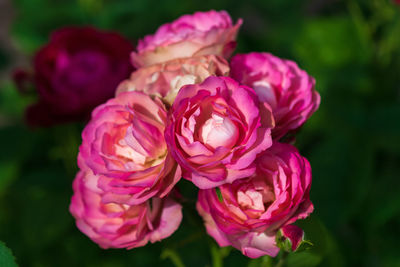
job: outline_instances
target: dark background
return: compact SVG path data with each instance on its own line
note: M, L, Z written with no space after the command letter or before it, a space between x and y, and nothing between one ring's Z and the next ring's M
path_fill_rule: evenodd
M302 154L308 158L313 168L313 183L311 198L315 206L315 211L311 218L301 223L315 247L305 252L292 254L286 259L285 266L400 266L400 59L400 6L389 0L350 1L330 0L248 0L244 1L212 0L191 1L187 0L154 1L148 0L28 0L8 1L0 0L0 238L12 250L20 266L183 266L222 266L222 261L225 266L271 266L271 261L267 258L250 261L235 250L219 249L211 238L207 237L194 208L195 188L185 180L180 184L183 194L194 200L185 205L183 224L173 236L162 242L131 250L103 250L78 231L68 210L69 200L72 193L71 184L77 169L75 161L83 124L68 124L45 129L30 130L23 123L23 112L26 106L36 100L33 96L20 95L10 79L11 70L17 67L29 67L30 60L35 51L47 41L49 33L60 27L70 25L93 25L100 28L118 31L134 41L156 30L159 25L173 20L182 14L212 9L228 11L235 21L241 17L245 21L239 33L237 52L267 51L284 58L292 59L316 78L318 91L321 95L321 106L299 133L296 144Z

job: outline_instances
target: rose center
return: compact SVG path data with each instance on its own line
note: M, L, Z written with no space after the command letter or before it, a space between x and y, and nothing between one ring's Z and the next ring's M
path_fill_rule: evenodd
M120 140L119 144L115 144L115 152L118 156L129 160L141 165L145 165L145 164L147 160L146 156L139 153L130 147L126 145L126 144L124 140Z
M82 51L70 56L65 55L61 56L57 59L57 67L59 74L63 80L69 84L76 86L82 86L101 78L104 74L108 72L108 65L107 58L102 54L98 52L94 51Z
M237 128L233 122L229 118L220 116L220 115L214 113L210 116L212 117L206 121L200 130L200 136L203 143L208 145L214 148L221 146L226 147L232 147L236 143L238 136L238 132Z
M244 188L240 188L237 192L237 196L238 202L242 209L249 209L256 210L264 212L268 207L275 199L275 195L270 186L259 186L255 185L250 187Z
M164 151L164 153L161 153L155 157L153 157L140 151L136 151L133 147L129 146L124 139L121 139L118 143L114 145L116 155L127 162L128 162L135 165L137 170L140 170L155 166L160 164L165 158L167 151Z

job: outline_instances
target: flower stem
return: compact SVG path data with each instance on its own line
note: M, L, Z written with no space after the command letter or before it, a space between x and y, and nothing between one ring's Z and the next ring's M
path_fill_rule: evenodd
M287 257L289 253L285 251L282 252L284 253L282 253L280 258L276 265L276 267L281 267L285 266L285 262Z

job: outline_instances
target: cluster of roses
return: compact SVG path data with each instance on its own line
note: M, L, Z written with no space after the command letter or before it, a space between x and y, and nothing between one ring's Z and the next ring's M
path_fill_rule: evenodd
M238 54L227 62L236 45L235 38L242 21L240 19L234 26L227 12L208 11L185 15L173 22L161 26L154 35L149 35L139 42L136 51L131 54L133 65L138 69L119 85L115 97L95 109L89 122L83 132L78 161L80 170L73 183L74 194L71 201L70 209L80 230L103 248L133 248L168 237L178 228L182 218L181 206L171 193L181 177L191 181L199 188L197 210L204 220L207 231L221 246L234 246L245 255L253 258L265 255L275 256L279 252L276 237L287 238L295 251L302 238L302 230L292 224L298 219L307 217L314 209L309 197L311 182L311 169L307 160L292 145L278 141L298 129L319 106L320 96L314 89L315 80L291 61L284 60L267 53Z

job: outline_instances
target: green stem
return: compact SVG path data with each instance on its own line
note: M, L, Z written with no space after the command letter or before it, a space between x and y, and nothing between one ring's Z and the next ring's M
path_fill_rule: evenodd
M161 254L161 259L165 259L169 258L175 266L176 267L185 267L185 266L180 257L177 253L176 251L169 249L165 249Z
M219 249L215 244L211 244L210 248L211 252L212 260L212 266L215 267L223 267L223 258L221 254L220 253Z
M276 263L276 267L281 267L285 266L286 259L289 253L285 251L284 250L277 264Z

